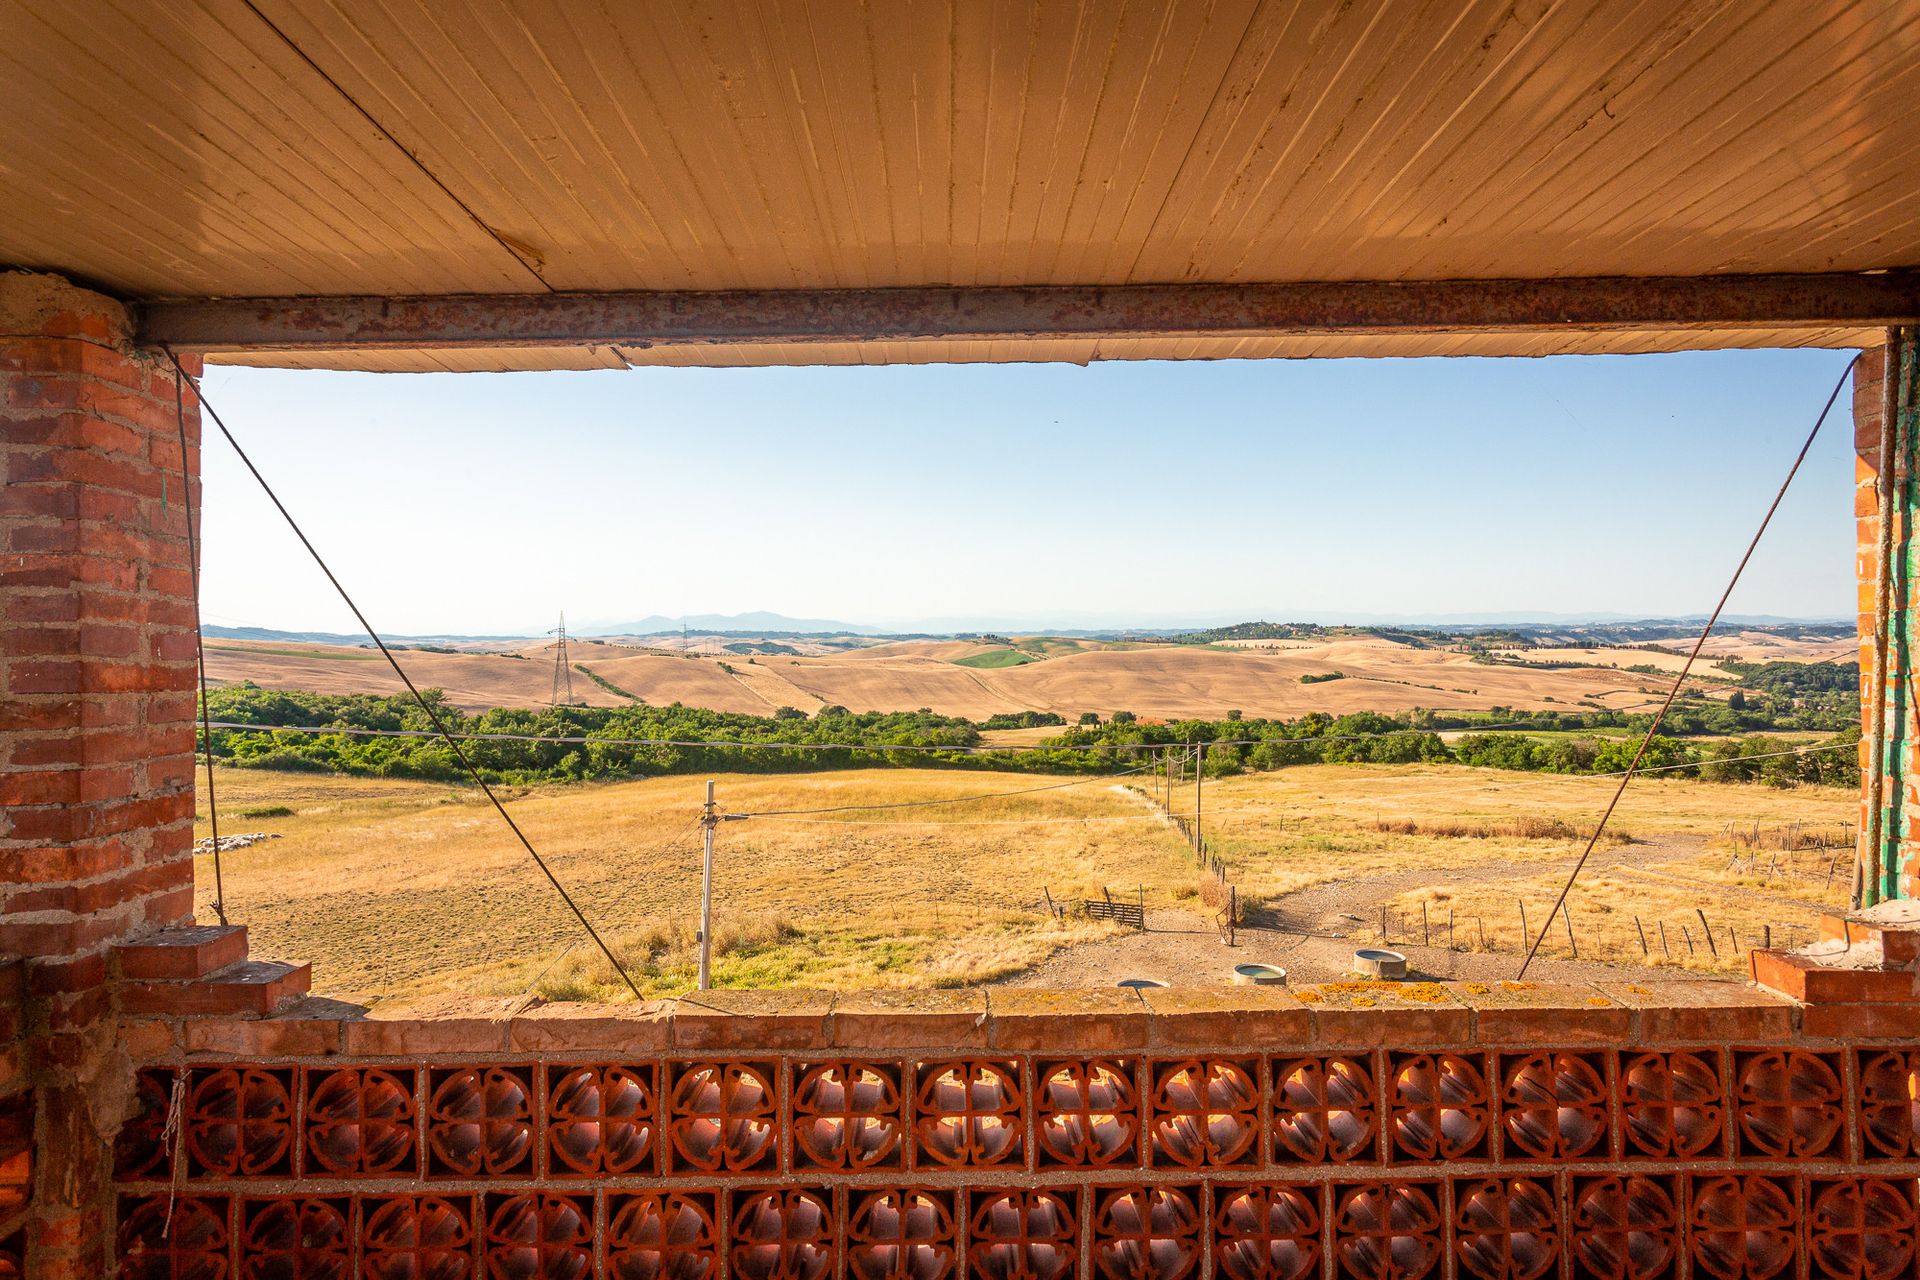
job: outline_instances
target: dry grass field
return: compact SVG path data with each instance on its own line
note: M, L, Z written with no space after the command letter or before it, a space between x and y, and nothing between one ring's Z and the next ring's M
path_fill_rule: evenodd
M1035 660L1004 667L959 665L959 660L1006 652L1006 647L959 641L903 642L816 656L679 655L609 643L575 643L573 661L651 705L682 704L763 715L783 705L811 713L830 703L858 711L932 710L973 719L1026 710L1108 715L1122 709L1153 719L1218 718L1235 709L1254 717L1294 717L1311 712L1403 712L1416 707L1479 710L1501 705L1525 709L1639 706L1662 691L1659 677L1613 669L1604 663L1630 664L1636 651L1616 649L1594 665L1541 669L1480 663L1464 653L1407 646L1381 637L1237 647L1145 646L1050 640L1017 641ZM263 687L333 693L399 693L400 685L375 654L349 647L221 640L208 648L209 675L218 684L249 680ZM535 644L514 655L407 651L400 657L420 685L443 687L457 704L470 708L546 705L552 687L552 649ZM574 696L597 706L623 704L626 699L576 672ZM1333 672L1344 677L1305 685L1300 678ZM1548 658L1559 651L1542 650L1521 655ZM1661 655L1638 654L1650 665Z
M1069 916L1056 922L1043 903L1144 890L1151 920L1187 932L1151 935L1186 982L1226 967L1204 922L1191 855L1138 791L1105 780L986 802L727 822L717 835L716 982L727 986L949 985L1017 979L1109 984L1116 931ZM365 1001L463 991L596 999L622 994L556 896L480 796L442 785L222 769L219 780L223 832L271 831L282 837L223 855L229 909L252 929L255 954L314 960L317 991ZM1517 945L1516 898L1540 914L1604 799L1610 782L1450 767L1319 766L1207 783L1205 826L1268 936L1376 938L1381 906L1389 908L1395 945L1414 942L1422 896L1432 925L1453 909L1459 952L1479 946L1463 921L1481 916L1505 965ZM1838 825L1855 809L1851 794L1645 779L1631 789L1616 821L1631 842L1606 844L1574 903L1583 956L1640 963L1616 925L1634 914L1667 921L1673 949L1684 947L1676 927L1702 905L1718 930L1732 924L1744 948L1761 925L1806 924L1822 894L1814 854L1727 870L1726 826ZM699 874L697 815L704 779L676 777L617 784L540 788L512 795L511 810L652 996L690 987ZM939 799L1048 786L1065 779L1033 775L880 770L717 780L722 811L787 810ZM1686 955L1674 966L1732 969L1733 958ZM210 918L211 866L201 857L202 918Z
M1509 955L1523 949L1522 917L1537 932L1617 781L1448 767L1384 767L1296 769L1223 781L1208 790L1215 809L1212 840L1237 872L1244 893L1277 906L1282 917L1359 941L1379 939L1383 920L1392 945L1446 946L1449 917L1454 948ZM1543 947L1544 956L1736 972L1744 967L1743 953L1770 935L1775 943L1805 942L1814 907L1841 905L1847 893L1849 823L1857 817L1858 799L1849 789L1808 787L1783 790L1649 777L1634 780L1570 898L1574 945L1559 922ZM1763 846L1789 834L1817 848L1737 850L1728 842L1728 826L1761 831ZM1701 911L1715 931L1711 947L1702 934Z

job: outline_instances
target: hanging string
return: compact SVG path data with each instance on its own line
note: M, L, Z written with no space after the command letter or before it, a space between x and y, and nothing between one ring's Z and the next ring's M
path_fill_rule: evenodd
M198 402L378 649L440 737L444 739L467 774L473 780L637 1000L644 999L636 982L519 826L436 711L419 690L306 535L205 396L197 381L193 383ZM167 346L167 353L182 381L189 377L176 354Z
M200 611L200 567L197 539L191 461L189 457L184 402L185 371L175 359L176 413L187 545L193 605L199 704L214 877L214 911L221 925L227 926L214 774L214 748L208 701L208 681Z
M1135 768L1058 783L1009 791L924 800L872 804L846 805L809 809L756 811L723 815L730 820L773 817L795 817L837 813L903 809L980 802L1021 796L1097 783L1134 775L1156 767L1152 762Z
M1680 691L1765 532L1862 354L1858 353L1848 363L1800 449L1678 675L1621 778L1615 792L1528 951L1515 977L1523 978L1555 918L1562 909L1575 881L1596 847L1612 815Z

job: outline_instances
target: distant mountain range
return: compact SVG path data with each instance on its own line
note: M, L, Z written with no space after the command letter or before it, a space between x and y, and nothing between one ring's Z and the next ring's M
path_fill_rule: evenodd
M680 618L652 615L633 622L582 625L575 633L583 636L650 635L677 633L684 629L690 632L798 633L848 635L885 635L885 629L827 619L795 618L769 611L753 611L739 614L695 614Z
M930 619L892 629L829 619L798 618L764 610L736 614L698 614L682 618L653 615L630 622L582 625L570 633L582 637L679 635L683 629L694 635L760 636L855 636L881 638L924 638L994 634L1035 634L1097 638L1170 636L1245 622L1232 618L1223 623L1145 626L1099 625L1091 618L1059 619L1081 624L1076 626L1041 625L1032 620ZM1502 628L1656 627L1697 628L1706 621L1704 615L1657 618L1617 613L1564 614L1348 615L1313 612L1283 615L1288 622L1307 625L1459 630ZM350 645L367 644L362 634L207 625L204 634L212 638ZM486 634L447 633L392 635L383 638L401 645L494 642L536 639L546 634L542 628L518 633ZM1739 627L1852 626L1853 618L1796 618L1771 615L1729 615L1721 618L1720 629Z

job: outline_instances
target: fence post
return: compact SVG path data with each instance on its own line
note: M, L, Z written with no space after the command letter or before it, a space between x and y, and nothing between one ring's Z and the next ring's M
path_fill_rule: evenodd
M1714 942L1710 926L1704 914L1704 910L1696 907L1696 912L1699 917L1703 930L1703 934L1711 953L1716 959L1718 956L1717 946Z

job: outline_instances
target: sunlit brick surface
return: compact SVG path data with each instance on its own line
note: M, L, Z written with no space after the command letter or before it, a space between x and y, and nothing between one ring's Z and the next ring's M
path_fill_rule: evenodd
M1414 1047L1320 1053L1114 1055L776 1052L741 1058L675 1054L379 1060L198 1061L142 1069L118 1153L120 1254L126 1277L657 1280L1573 1280L1907 1278L1916 1276L1916 1054L1908 1048L1690 1044L1576 1048ZM185 1108L177 1131L164 1124L178 1074ZM170 1224L167 1206L176 1158L182 1163Z

